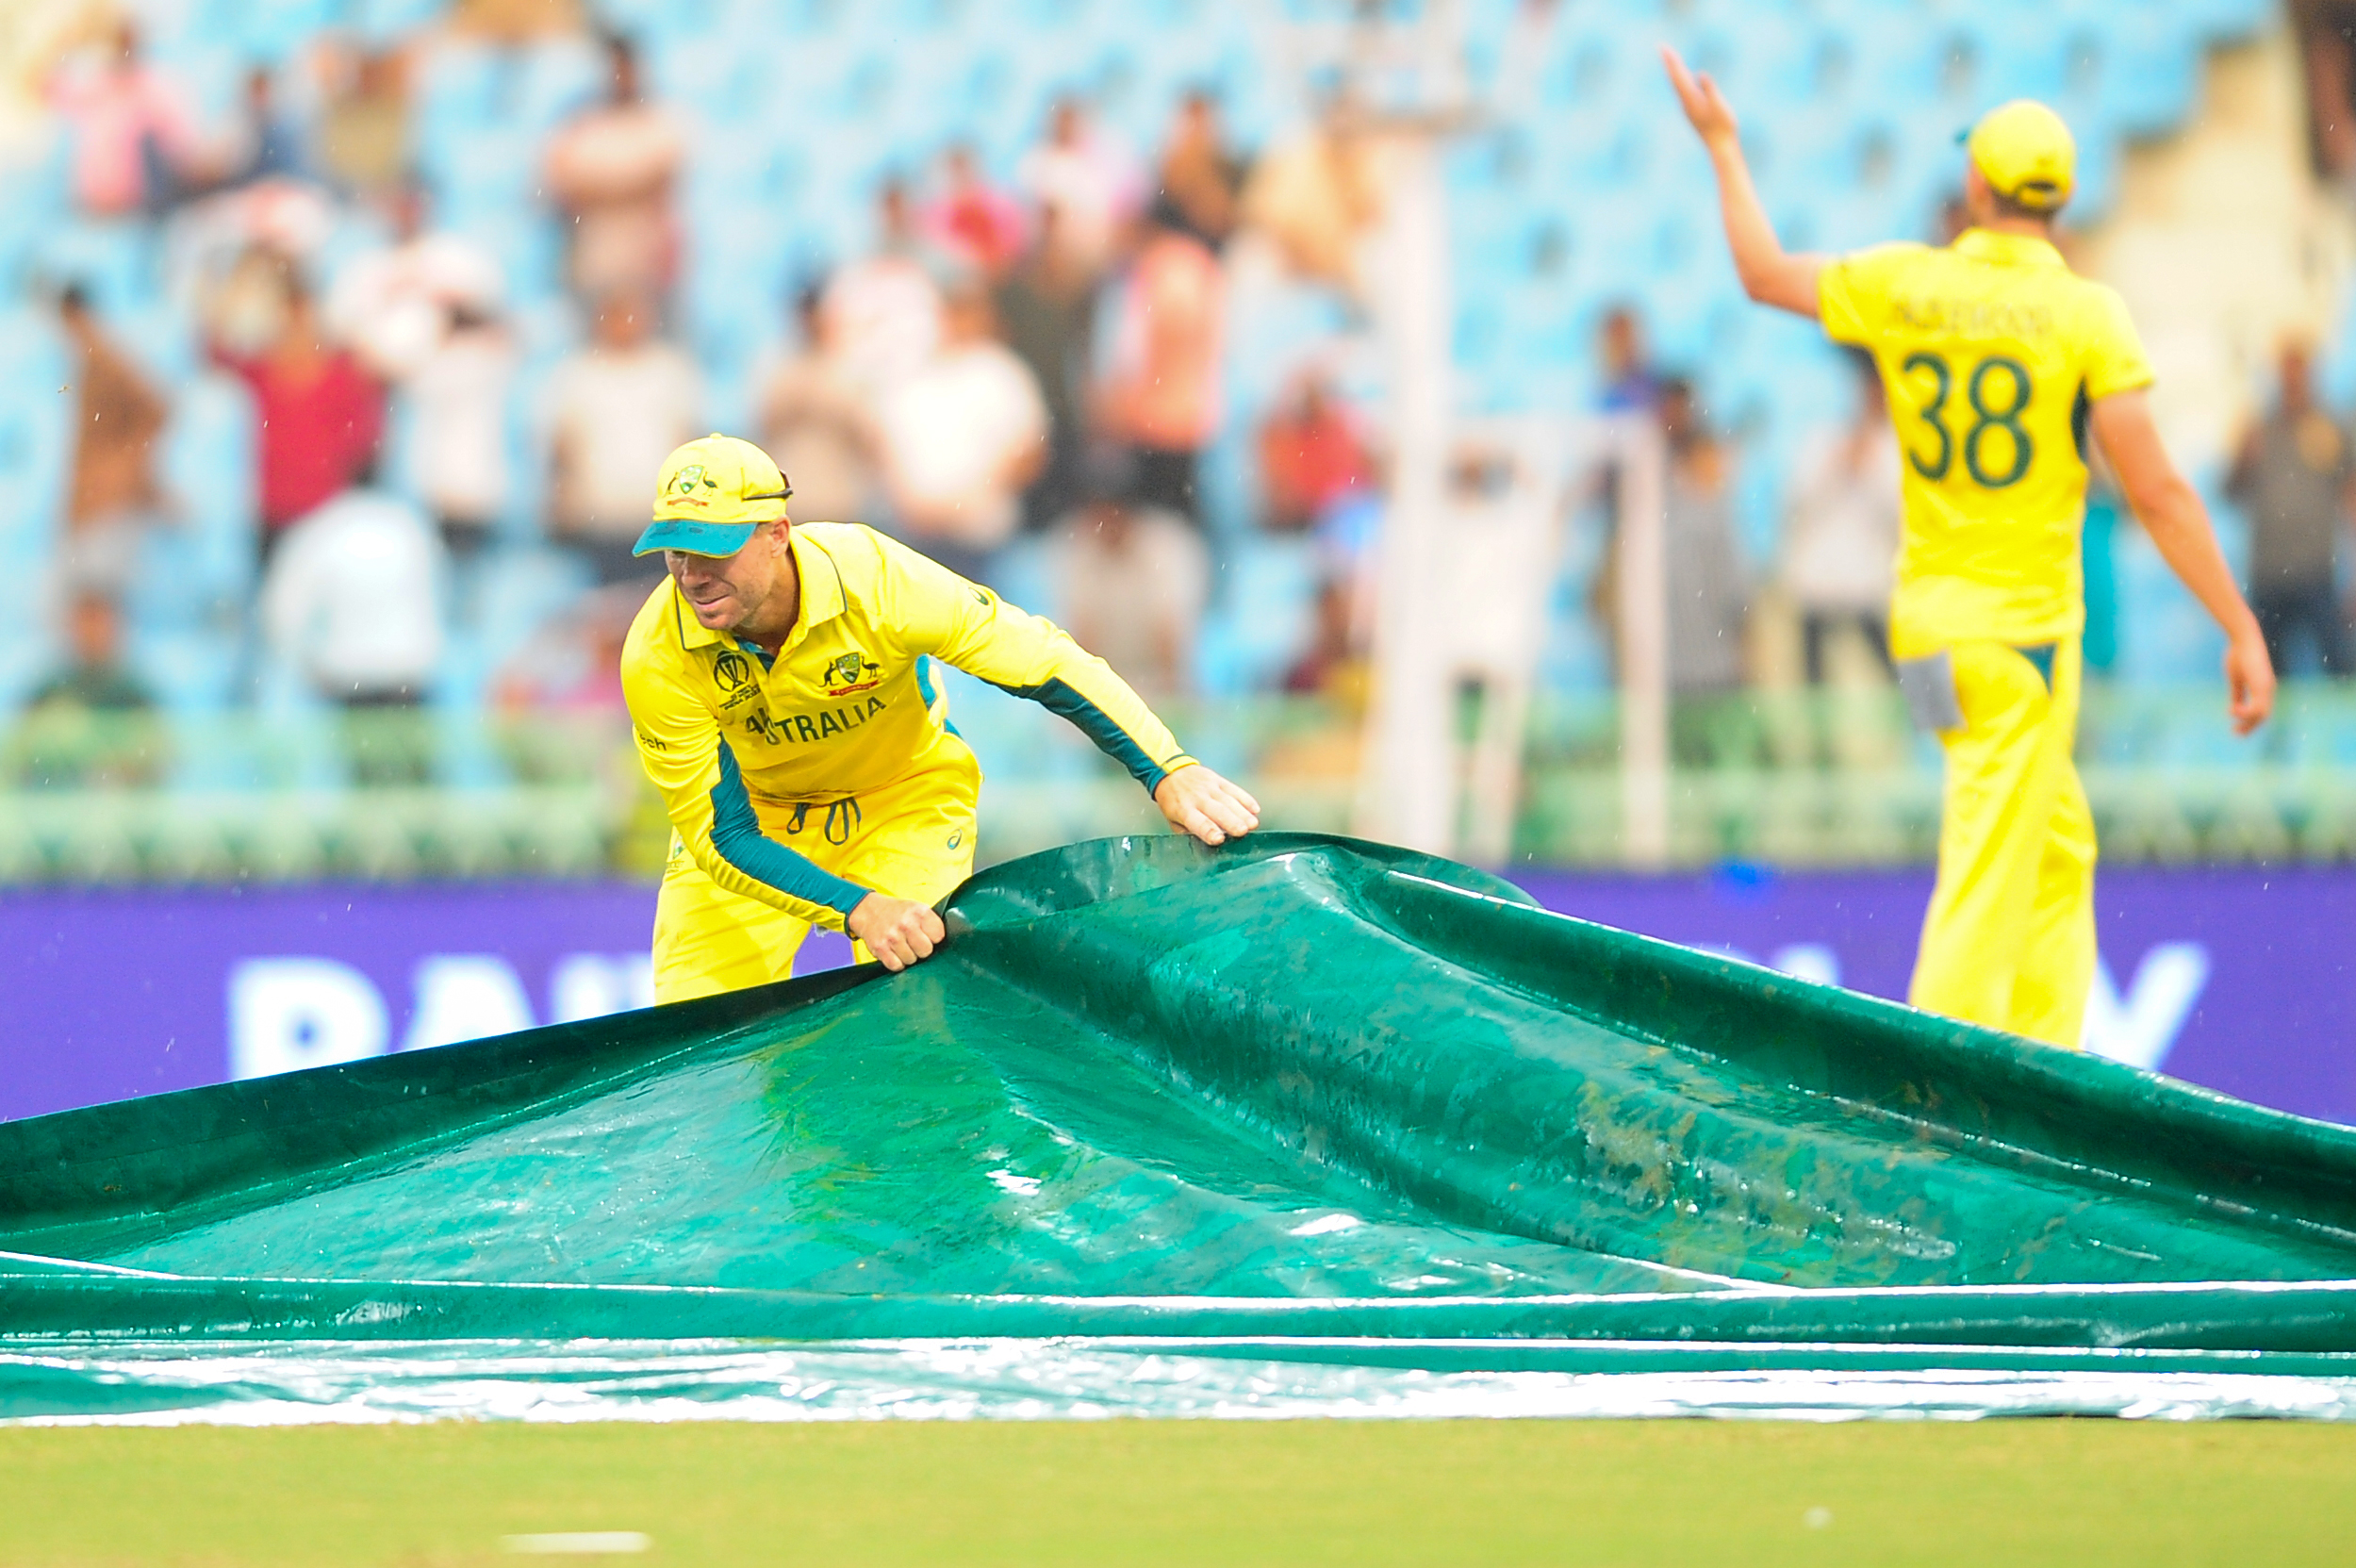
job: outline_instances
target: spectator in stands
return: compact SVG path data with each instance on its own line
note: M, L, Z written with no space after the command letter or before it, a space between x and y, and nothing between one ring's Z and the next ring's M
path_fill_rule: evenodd
M1225 283L1217 258L1202 241L1185 231L1167 204L1157 204L1141 222L1132 254L1110 313L1112 336L1098 392L1104 431L1131 448L1137 467L1135 492L1138 501L1173 511L1202 526L1195 482L1201 451L1215 437L1220 423Z
M1373 487L1375 473L1373 461L1360 429L1321 371L1312 370L1297 377L1286 395L1263 421L1257 439L1265 526L1275 532L1294 533L1311 530L1336 503Z
M453 312L463 310L481 318L496 314L504 289L500 263L480 243L452 231L429 227L422 189L409 182L392 198L393 244L361 254L338 270L324 305L329 331L352 345L372 374L398 383L415 374L446 338Z
M1347 701L1361 694L1365 670L1364 652L1356 635L1355 599L1350 582L1329 573L1319 583L1310 644L1284 675L1284 689L1305 695L1324 695Z
M255 66L246 73L242 108L233 124L229 145L223 155L219 187L228 188L253 184L268 179L302 177L305 171L305 159L298 131L277 106L272 73L265 66Z
M2244 434L2228 482L2228 493L2248 514L2250 528L2249 599L2276 670L2289 672L2294 646L2302 636L2313 638L2325 672L2337 678L2356 674L2356 653L2337 588L2337 570L2351 504L2356 499L2356 449L2348 427L2316 404L2308 347L2295 340L2282 346L2278 360L2278 393L2272 407Z
M1150 702L1187 695L1193 689L1195 642L1208 593L1209 556L1200 534L1173 511L1130 500L1134 468L1117 449L1098 449L1088 464L1086 502L1063 524L1055 544L1066 626L1080 645L1121 670L1139 694Z
M991 584L1000 550L1018 529L1021 494L1040 471L1047 452L1047 415L1037 383L1022 360L997 339L990 294L976 280L952 289L946 305L940 346L923 367L885 393L878 416L883 464L900 536L914 548L974 581Z
M68 661L64 668L36 685L26 702L34 710L56 704L68 704L86 710L124 712L150 709L155 701L143 684L126 668L124 659L122 616L118 600L101 591L85 588L72 595L66 619Z
M50 77L49 99L72 127L72 184L83 210L100 218L158 213L184 196L190 183L202 178L206 158L198 123L183 92L142 59L142 40L136 25L126 20L114 25L107 60L69 59Z
M1380 545L1386 504L1378 470L1371 463L1366 485L1348 489L1336 489L1315 514L1310 527L1320 578L1312 643L1286 677L1287 689L1323 693L1359 710L1368 691L1368 657L1380 593Z
M402 385L413 417L410 443L415 488L435 520L441 538L464 580L493 536L510 495L508 410L518 364L518 348L503 321L463 301L450 305L442 338ZM454 597L470 611L471 584L462 581Z
M836 355L849 373L873 396L880 394L928 362L938 343L942 328L940 290L914 223L905 186L892 177L879 187L877 199L878 244L868 256L839 269L826 287L821 303Z
M261 593L260 620L267 640L276 656L301 674L319 694L347 707L414 707L430 689L445 646L444 587L448 565L440 540L427 520L410 504L374 487L373 469L355 473L354 485L297 521L272 563Z
M1079 466L1089 439L1086 376L1092 355L1096 302L1095 280L1083 257L1068 241L1060 208L1051 205L1041 210L1037 240L1024 261L996 290L995 303L1005 341L1031 371L1047 413L1050 428L1048 459L1024 497L1025 526L1039 530L1058 521L1080 495Z
M403 56L395 50L365 48L338 53L327 61L327 98L316 133L315 161L324 176L349 197L374 204L391 204L407 189L410 160L409 116Z
M1298 137L1273 149L1255 165L1242 197L1242 219L1275 240L1294 273L1356 294L1361 288L1359 253L1363 239L1380 221L1382 210L1379 179L1361 111L1345 92L1329 99L1317 122Z
M629 40L616 34L605 41L611 80L606 101L581 113L555 134L548 152L546 173L549 190L571 222L571 285L585 300L625 292L651 301L667 301L679 265L679 237L672 194L687 151L684 130L670 111L642 98L636 52Z
M1159 167L1160 191L1188 231L1216 250L1235 229L1244 166L1226 143L1216 97L1200 89L1186 93Z
M161 496L156 478L154 446L171 412L166 398L97 322L84 289L71 285L58 297L59 319L74 355L74 442L65 512L66 536L63 563L66 578L96 591L120 594L130 585L143 536L161 515Z
M1660 396L1660 382L1652 364L1640 319L1632 305L1617 305L1606 310L1597 331L1602 383L1598 399L1599 412L1608 415L1655 410Z
M1740 759L1749 748L1748 704L1737 697L1744 684L1748 587L1733 528L1731 455L1708 427L1691 384L1680 377L1660 382L1658 409L1668 454L1663 516L1668 594L1666 641L1669 687L1678 701L1672 720L1672 741L1680 759L1696 765Z
M801 344L770 373L762 395L760 421L764 448L792 480L792 516L804 520L867 520L872 515L878 482L870 405L865 392L838 354L834 331L816 288L804 289L796 302Z
M1825 642L1841 626L1855 626L1893 681L1896 677L1887 643L1887 614L1901 527L1899 454L1879 374L1870 356L1852 352L1857 404L1848 422L1811 433L1800 449L1787 511L1781 579L1801 614L1805 674L1810 685L1823 684Z
M632 557L631 548L646 525L649 476L672 450L702 429L704 388L697 366L680 348L654 336L651 307L641 298L619 294L607 297L597 312L593 341L557 365L547 388L552 477L552 536L578 554L600 584L649 581L662 572L661 559Z
M1606 311L1597 327L1598 380L1597 412L1607 418L1657 412L1662 387L1651 360L1640 318L1630 305L1616 305ZM1620 467L1616 460L1603 466L1598 476L1598 490L1605 520L1605 536L1597 565L1589 584L1589 610L1607 647L1616 654L1620 645L1619 561Z
M84 588L70 599L66 619L67 664L37 685L27 700L24 720L9 745L9 774L35 787L75 788L151 784L160 774L162 734L151 718L154 697L124 666L121 610L117 599L102 590Z
M213 255L201 259L195 271L198 281L198 326L211 348L240 357L257 357L268 353L285 329L290 271L298 270L298 264L277 250L241 239L223 238Z
M1128 223L1141 209L1146 195L1145 179L1132 157L1096 124L1077 98L1064 97L1051 107L1047 140L1023 157L1018 171L1019 183L1038 207L1056 206L1062 213L1067 241L1091 271L1100 270L1109 262Z
M216 338L212 346L213 360L243 381L254 398L260 521L265 560L294 521L351 486L358 474L373 463L383 425L384 389L347 351L329 342L307 285L290 267L279 272L281 322L272 344L259 355L239 354Z
M961 143L950 146L943 156L941 190L924 207L918 221L919 230L931 247L959 266L994 279L1003 276L1025 252L1027 225L1022 206L1013 196L989 184L970 145Z

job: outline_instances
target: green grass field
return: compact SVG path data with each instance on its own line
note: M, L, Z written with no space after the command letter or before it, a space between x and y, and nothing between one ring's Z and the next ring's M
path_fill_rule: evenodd
M1165 1422L530 1427L464 1424L390 1428L0 1429L0 1562L13 1564L454 1564L508 1560L503 1537L545 1531L641 1531L652 1539L646 1557L601 1560L711 1564L2160 1564L2346 1562L2356 1557L2356 1428L2278 1424L2166 1425L2054 1420L1957 1425L1662 1422Z

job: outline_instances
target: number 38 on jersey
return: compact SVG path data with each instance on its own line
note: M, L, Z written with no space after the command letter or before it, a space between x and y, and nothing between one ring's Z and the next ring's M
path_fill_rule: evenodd
M2035 456L2035 440L2022 421L2036 393L2030 371L2019 360L2002 353L1957 359L1942 353L1920 350L1906 355L1899 365L1899 383L1912 397L1911 419L1901 421L1907 460L1916 472L1932 483L1944 483L1958 467L1979 487L1997 491L2016 485L2029 472Z

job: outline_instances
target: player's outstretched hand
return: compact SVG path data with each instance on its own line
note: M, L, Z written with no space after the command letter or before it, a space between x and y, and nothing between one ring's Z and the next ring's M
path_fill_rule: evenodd
M846 921L850 934L862 943L887 970L897 972L931 954L947 934L942 919L930 906L872 891L857 904Z
M1212 847L1248 834L1259 826L1260 807L1247 792L1198 763L1167 774L1154 791L1154 801L1173 825Z
M1674 49L1663 44L1659 53L1686 116L1706 147L1715 148L1738 141L1738 128L1734 112L1716 83L1707 74L1692 74Z
M2230 714L2236 735L2248 735L2265 722L2270 714L2276 692L2277 678L2262 636L2254 629L2230 641L2225 657L2225 673L2229 688Z

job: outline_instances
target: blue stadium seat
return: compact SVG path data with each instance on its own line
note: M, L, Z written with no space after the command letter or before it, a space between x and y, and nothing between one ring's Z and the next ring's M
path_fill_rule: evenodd
M2193 107L2199 88L2199 52L2197 38L2155 8L2107 8L2111 12L2103 24L2101 62L2098 93L2102 109L2120 136L2136 137L2155 135L2178 124Z
M1885 103L1911 107L1916 113L1927 110L1949 96L1952 84L1949 32L1918 9L1875 4L1868 3L1846 8L1835 24L1854 41L1856 74Z
M14 626L38 629L36 635L0 639L0 709L13 706L53 661L47 602L69 451L72 401L58 394L70 371L54 327L22 305L0 313L0 613Z
M2278 11L2273 0L2175 0L2176 18L2203 41L2225 41L2242 38L2262 28Z
M436 19L442 9L439 0L359 0L347 10L346 23L361 39L378 44L398 42Z
M1253 532L1231 540L1222 581L1226 593L1202 638L1203 665L1200 674L1206 690L1227 692L1264 690L1280 684L1284 674L1307 650L1313 635L1320 575L1313 540L1298 536L1273 536Z
M1968 51L1968 66L1961 66L1973 111L2019 97L2053 103L2070 87L2069 60L2064 37L2047 27L2031 28L1976 18L1957 21L1950 35L1955 47Z
M67 183L69 139L61 134L48 139L45 146L20 145L0 160L0 288L18 294L35 279L34 258L45 235L64 219L70 208Z
M159 478L172 502L178 526L174 531L180 585L186 591L218 600L234 600L251 590L255 558L252 409L245 390L225 375L205 374L181 385L160 454Z
M151 228L129 220L95 220L74 216L51 223L34 242L29 266L36 279L52 287L71 282L82 284L100 311L108 316L143 310L157 303L159 242Z

